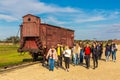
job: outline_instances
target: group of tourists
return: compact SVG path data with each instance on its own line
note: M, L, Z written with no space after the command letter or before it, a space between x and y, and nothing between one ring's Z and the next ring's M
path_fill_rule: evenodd
M75 43L74 47L73 48L69 48L69 46L65 45L67 46L60 45L62 44L57 44L57 47L56 48L53 46L52 45L48 52L46 58L48 60L49 68L50 71L54 71L55 62L56 64L57 62L56 67L59 68L64 68L63 65L62 61L63 62L64 60L65 65L65 69L68 73L69 72L70 64L70 62L74 65L72 66L83 65L84 63L83 64L85 58L85 62L86 68L89 69L90 67L90 58L92 58L93 62L93 69L97 68L98 67L98 63L102 56L103 52L103 43L101 42L92 42L92 44L80 42L79 43ZM106 61L109 61L109 58L112 53L112 59L115 63L116 59L116 56L117 46L113 41L110 45L110 43L107 43L105 46L105 51Z
M59 67L63 68L62 61L63 63L63 57L64 59L66 71L69 71L69 67L71 54L71 49L70 51L69 46L67 46L63 47L62 45L58 44L56 49L53 45L51 48L50 48L47 54L46 59L50 60L48 61L49 65L49 70L52 71L54 70L55 60L57 63L57 69Z
M116 59L116 53L118 49L117 45L113 42L110 44L111 43L107 43L105 47L105 51L106 61L109 61L109 58L112 53L112 59L115 63Z

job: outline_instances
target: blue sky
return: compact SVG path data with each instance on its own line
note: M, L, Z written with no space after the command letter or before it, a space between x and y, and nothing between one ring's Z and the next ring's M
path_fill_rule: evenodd
M22 16L26 15L27 14L32 14L40 17L43 23L46 23L63 27L75 30L75 39L83 39L81 40L87 39L91 39L95 38L98 40L116 39L120 39L120 0L0 0L0 40L2 40L10 36L16 36L19 29L19 26L22 22Z

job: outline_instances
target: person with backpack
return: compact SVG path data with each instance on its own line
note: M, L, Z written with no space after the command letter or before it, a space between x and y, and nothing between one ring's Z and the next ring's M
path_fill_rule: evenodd
M115 43L112 43L111 47L112 59L115 63L116 59L117 46Z
M84 49L85 56L86 68L89 69L90 65L90 59L91 49L88 43L87 43L86 47Z
M54 71L54 68L55 60L59 59L57 57L57 55L56 51L53 45L49 50L47 54L46 59L50 58L49 59L49 71Z

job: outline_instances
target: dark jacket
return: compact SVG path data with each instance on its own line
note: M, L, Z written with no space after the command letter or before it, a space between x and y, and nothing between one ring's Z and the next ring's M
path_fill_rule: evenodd
M111 52L111 46L110 45L106 45L105 50L105 56L107 56L107 53L110 52Z
M92 57L97 56L98 56L97 48L95 47L96 48L92 47Z

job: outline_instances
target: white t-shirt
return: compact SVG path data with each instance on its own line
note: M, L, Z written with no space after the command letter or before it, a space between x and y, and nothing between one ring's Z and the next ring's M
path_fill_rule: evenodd
M70 57L71 55L71 50L69 48L68 50L64 50L64 52L63 53L65 57Z

